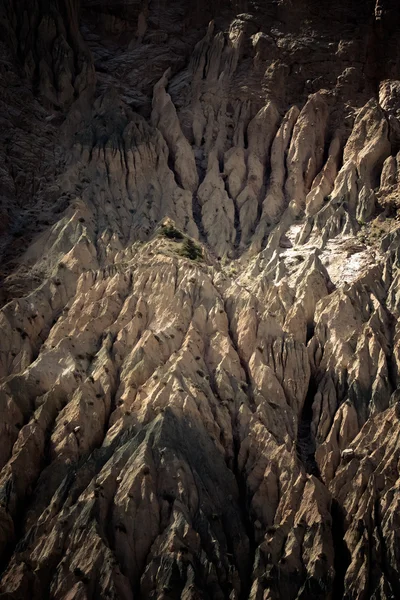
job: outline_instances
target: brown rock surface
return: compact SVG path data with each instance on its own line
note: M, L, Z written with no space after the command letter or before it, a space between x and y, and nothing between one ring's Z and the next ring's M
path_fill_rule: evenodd
M395 0L240 2L56 0L4 1L0 4L0 256L0 598L12 600L182 599L278 600L391 599L399 597L400 365L400 53L400 10Z

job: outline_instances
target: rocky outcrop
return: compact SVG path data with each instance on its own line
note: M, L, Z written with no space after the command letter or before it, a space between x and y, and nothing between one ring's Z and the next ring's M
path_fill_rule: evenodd
M0 317L0 596L16 600L122 598L268 600L278 599L394 598L399 595L396 515L398 507L398 434L400 374L400 280L398 208L400 107L397 12L393 2L318 3L194 2L40 2L31 5L4 3L1 9L1 122L5 133L0 143L2 291Z
M51 4L43 0L38 0L33 3L23 2L17 7L13 2L4 2L2 8L2 25L4 36L21 59L24 76L31 80L40 95L48 102L59 107L70 104L80 95L93 92L95 76L90 54L79 30L79 3L74 0L58 0Z

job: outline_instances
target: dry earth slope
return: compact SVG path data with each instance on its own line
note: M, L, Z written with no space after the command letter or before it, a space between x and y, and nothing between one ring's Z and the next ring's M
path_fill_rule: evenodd
M10 600L176 600L275 600L394 599L400 597L400 156L400 10L397 0L261 0L113 0L0 0L0 281L0 598Z

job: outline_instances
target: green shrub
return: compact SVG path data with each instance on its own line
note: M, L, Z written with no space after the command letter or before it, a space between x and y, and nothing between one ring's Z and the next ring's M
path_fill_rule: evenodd
M192 260L196 260L203 257L202 252L200 247L190 238L186 238L182 245L182 247L179 251L179 254L184 257L188 258Z
M161 228L161 235L168 238L169 239L179 240L183 240L184 239L184 235L177 229L172 225L163 225Z

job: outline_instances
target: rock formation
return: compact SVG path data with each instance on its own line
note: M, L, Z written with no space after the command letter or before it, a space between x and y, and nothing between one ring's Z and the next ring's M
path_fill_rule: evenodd
M0 5L0 256L0 597L9 600L182 599L279 600L392 599L400 597L399 511L400 499L400 58L400 10L395 0L340 1L191 1L3 0Z

